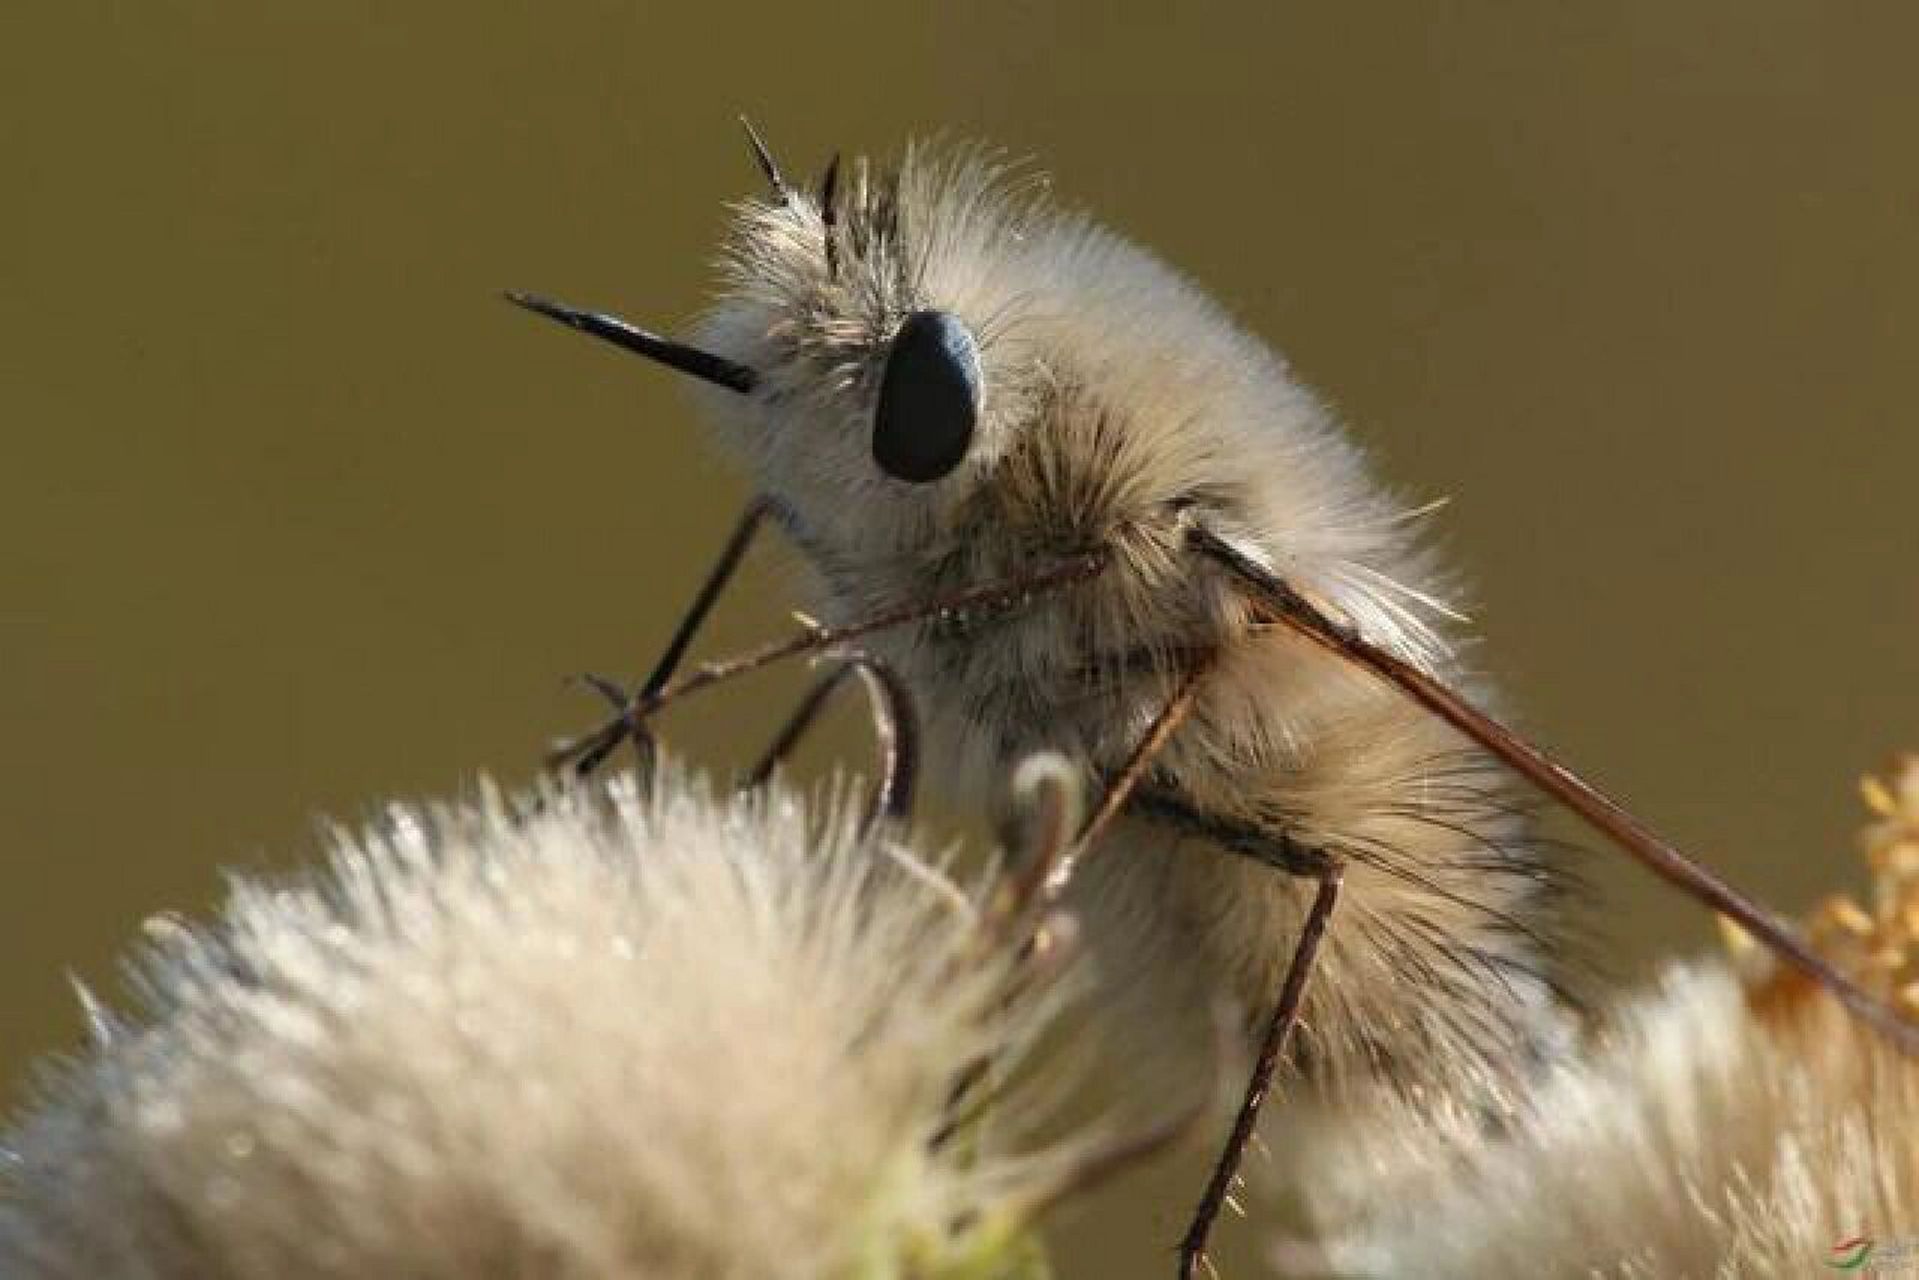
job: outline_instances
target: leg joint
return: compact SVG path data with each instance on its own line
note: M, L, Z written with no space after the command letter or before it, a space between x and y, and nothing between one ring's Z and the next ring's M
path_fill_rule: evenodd
M1163 790L1142 788L1134 794L1133 808L1136 812L1189 834L1202 837L1228 851L1297 877L1322 880L1343 865L1342 860L1325 850L1302 842L1283 831L1266 829L1204 813L1177 796Z

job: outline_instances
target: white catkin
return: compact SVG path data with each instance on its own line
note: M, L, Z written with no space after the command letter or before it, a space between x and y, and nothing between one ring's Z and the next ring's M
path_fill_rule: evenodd
M937 1145L958 1071L983 1059L1017 1063L1046 1023L1059 991L1007 986L1010 959L980 952L975 911L939 871L859 839L839 806L812 815L790 794L716 802L702 786L669 776L658 799L552 791L517 809L491 790L472 803L393 810L380 825L342 838L323 872L290 885L243 879L211 928L161 924L135 964L139 1017L96 1021L96 1044L44 1076L37 1103L1 1142L0 1275L24 1278L685 1277L989 1276L1010 1273L1023 1251L1021 1214L1059 1183L1070 1153L1030 1145L1016 1100L994 1107L992 1124Z
M1838 1243L1862 1236L1874 1241L1884 1273L1919 1270L1919 1068L1821 993L1790 1010L1763 1011L1724 961L1703 961L1670 970L1651 991L1620 1003L1595 1041L1557 1066L1497 1123L1457 1116L1443 1138L1391 1115L1304 1139L1323 1176L1308 1197L1330 1234L1284 1241L1275 1251L1276 1274L1291 1277L1421 1277L1496 1280L1583 1275L1630 1280L1742 1280L1823 1274Z

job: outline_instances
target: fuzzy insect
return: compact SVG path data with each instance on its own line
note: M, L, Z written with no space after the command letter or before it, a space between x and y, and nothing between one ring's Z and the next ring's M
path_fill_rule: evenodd
M1085 921L1112 1051L1141 1087L1164 1092L1198 1077L1209 1004L1223 991L1244 1005L1257 1069L1181 1248L1181 1274L1196 1270L1278 1063L1288 1055L1332 1092L1501 1090L1523 1075L1561 1022L1561 869L1533 834L1509 767L1571 807L1655 871L1735 920L1910 1048L1919 1034L1796 941L1791 931L1477 708L1488 692L1458 657L1463 628L1418 517L1380 487L1330 414L1273 353L1186 280L1136 246L1050 204L1038 184L1014 181L977 151L909 149L897 167L831 164L816 192L790 185L754 134L772 196L740 205L725 243L723 292L686 343L525 294L513 301L696 377L718 431L751 472L758 497L660 665L577 757L589 769L672 698L774 660L860 639L924 702L930 761L960 802L990 806L1008 763L1040 748L1063 752L1106 788L1075 852L1048 882ZM756 653L675 676L689 639L760 525L771 520L818 570L817 625Z

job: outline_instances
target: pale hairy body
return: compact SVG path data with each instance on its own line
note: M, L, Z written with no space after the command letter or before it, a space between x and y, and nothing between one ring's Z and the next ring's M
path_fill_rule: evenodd
M1334 1082L1475 1077L1521 1064L1550 997L1554 882L1501 775L1419 708L1305 641L1260 623L1223 573L1189 552L1185 532L1198 523L1361 628L1372 642L1470 690L1441 596L1447 585L1417 537L1417 520L1370 476L1359 453L1278 358L1184 280L1132 245L1015 188L975 156L910 153L897 174L855 167L828 223L808 197L743 205L729 239L727 288L696 334L701 346L758 373L753 396L709 395L710 409L824 584L812 606L827 622L999 580L1092 550L1109 556L1098 579L1035 598L1013 616L936 622L875 635L866 643L896 668L929 716L933 774L962 805L989 806L1010 762L1038 747L1062 750L1099 778L1113 775L1187 672L1206 669L1193 711L1143 780L1141 796L1082 866L1071 893L1106 976L1107 1023L1137 1083L1204 1087L1209 1007L1221 995L1238 1002L1253 1029L1269 1010L1313 891L1269 864L1291 843L1344 861L1346 890L1309 991L1298 1048ZM928 309L956 315L977 337L983 396L978 428L958 465L932 483L905 483L873 465L874 406L890 340L906 315Z

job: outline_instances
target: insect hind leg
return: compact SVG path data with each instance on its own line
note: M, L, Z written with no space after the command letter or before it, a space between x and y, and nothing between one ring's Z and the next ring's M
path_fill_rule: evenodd
M1265 1100L1298 1020L1308 982L1343 883L1344 860L1281 835L1262 832L1208 816L1161 792L1143 789L1134 796L1135 811L1200 835L1224 848L1290 875L1315 881L1318 886L1284 977L1235 1120L1179 1247L1179 1280L1191 1280L1205 1261L1208 1235L1230 1195Z

